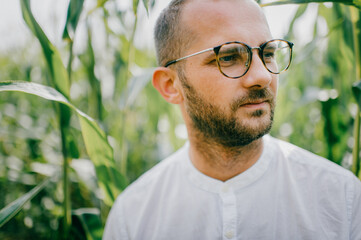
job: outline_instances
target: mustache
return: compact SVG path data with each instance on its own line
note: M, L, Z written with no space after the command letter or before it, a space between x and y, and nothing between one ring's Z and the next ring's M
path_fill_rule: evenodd
M268 88L264 88L262 89L255 89L249 90L248 94L240 97L233 102L231 106L232 111L236 111L237 109L243 105L250 103L262 101L265 101L270 103L272 108L274 105L274 95Z

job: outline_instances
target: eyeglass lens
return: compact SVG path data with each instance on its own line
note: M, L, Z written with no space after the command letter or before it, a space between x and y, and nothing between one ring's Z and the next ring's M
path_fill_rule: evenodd
M219 67L222 73L229 77L237 78L244 75L248 70L250 66L251 60L251 49L247 45L240 43L229 43L221 46L219 50L217 59ZM261 47L260 52L263 62L266 68L271 72L277 74L287 69L290 63L291 57L291 50L290 46L287 41L277 40L271 40Z

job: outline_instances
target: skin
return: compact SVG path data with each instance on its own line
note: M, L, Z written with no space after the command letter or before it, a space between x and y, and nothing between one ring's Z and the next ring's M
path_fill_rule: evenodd
M193 89L197 97L214 106L227 118L233 117L250 131L257 131L270 125L271 110L277 92L278 76L267 71L259 57L257 50L253 50L253 57L250 69L243 77L236 79L230 79L222 75L214 64L209 64L209 56L211 52L195 56L184 60L184 75L186 79L179 76L175 68L158 67L153 74L153 85L168 102L179 105L187 128L190 144L190 157L193 164L197 169L206 175L219 180L225 181L243 172L252 166L259 158L263 149L263 142L262 137L246 145L234 147L225 146L215 139L210 138L194 126L190 113L193 108L189 99L189 90L185 87L184 80ZM184 56L230 41L240 41L254 47L272 39L267 22L259 6L252 0L206 0L193 0L187 2L181 16L181 21L193 34L194 41L189 48L184 50ZM254 100L243 102L235 109L234 102L248 96L252 91L263 89L271 94L265 99Z

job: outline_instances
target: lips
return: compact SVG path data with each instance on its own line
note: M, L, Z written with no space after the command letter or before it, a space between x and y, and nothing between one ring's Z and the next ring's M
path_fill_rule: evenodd
M241 104L240 107L260 107L270 102L270 100L266 99L261 99L259 100L251 101Z
M262 89L254 89L249 91L248 94L241 97L234 101L231 106L232 111L235 112L239 109L242 108L249 108L253 110L255 110L260 109L258 110L264 109L270 107L272 111L274 107L274 96L271 91L270 89L264 89L266 88Z

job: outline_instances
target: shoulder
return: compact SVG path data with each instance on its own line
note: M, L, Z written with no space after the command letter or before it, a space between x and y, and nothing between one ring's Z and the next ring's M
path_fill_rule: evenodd
M316 209L322 209L321 216L326 213L325 221L332 221L336 219L342 219L342 214L346 214L342 221L347 221L350 228L350 239L361 239L361 229L359 225L361 218L361 181L350 171L322 157L316 155L308 151L289 143L271 137L266 140L266 144L272 149L275 156L273 160L277 173L286 177L281 178L282 182L286 182L290 186L292 186L292 190L299 193L298 196L304 199L309 203L312 203L309 208Z
M350 200L355 193L361 191L359 179L350 171L331 161L292 144L281 140L270 137L269 144L274 148L277 156L277 160L275 163L276 168L284 174L288 174L289 178L294 180L294 183L298 183L309 190L327 192L334 195L342 193Z
M186 158L188 158L188 144L185 144L184 146L174 153L160 162L152 168L139 177L138 179L128 186L120 196L126 199L132 198L141 198L146 196L153 192L157 192L161 185L166 183L177 178Z
M124 190L117 198L109 214L105 229L104 236L108 236L103 239L112 239L111 236L115 236L118 239L128 239L129 234L133 240L134 235L137 231L137 225L143 222L151 222L149 211L151 211L159 208L162 204L159 197L166 195L169 189L172 189L174 182L180 182L181 169L184 161L188 156L188 144L187 144L173 154L156 165L141 176Z
M327 159L317 155L309 151L292 144L276 138L270 137L269 141L274 145L273 146L277 148L277 150L283 159L286 161L292 166L299 169L299 170L303 169L307 169L309 174L314 173L331 175L335 175L339 176L343 178L355 178L352 172L331 161Z
M116 239L129 239L133 239L135 234L139 231L138 225L149 224L152 222L152 216L151 212L155 212L160 211L164 205L162 201L168 197L164 198L174 187L174 185L183 181L181 172L185 161L188 157L188 144L187 144L170 156L160 162L141 176L124 190L117 198L111 209L107 222L104 236L108 237L103 239L111 239L111 236L115 236Z
M344 209L347 213L350 220L353 214L358 215L358 219L361 219L361 207L360 203L361 199L361 182L351 171L340 166L329 160L319 156L299 147L281 140L270 137L267 141L277 153L277 159L276 163L278 170L283 169L280 171L288 176L288 180L293 183L293 187L304 189L304 194L309 194L313 193L323 200L323 204L332 201L328 204L332 205L332 202L345 202L347 207Z

